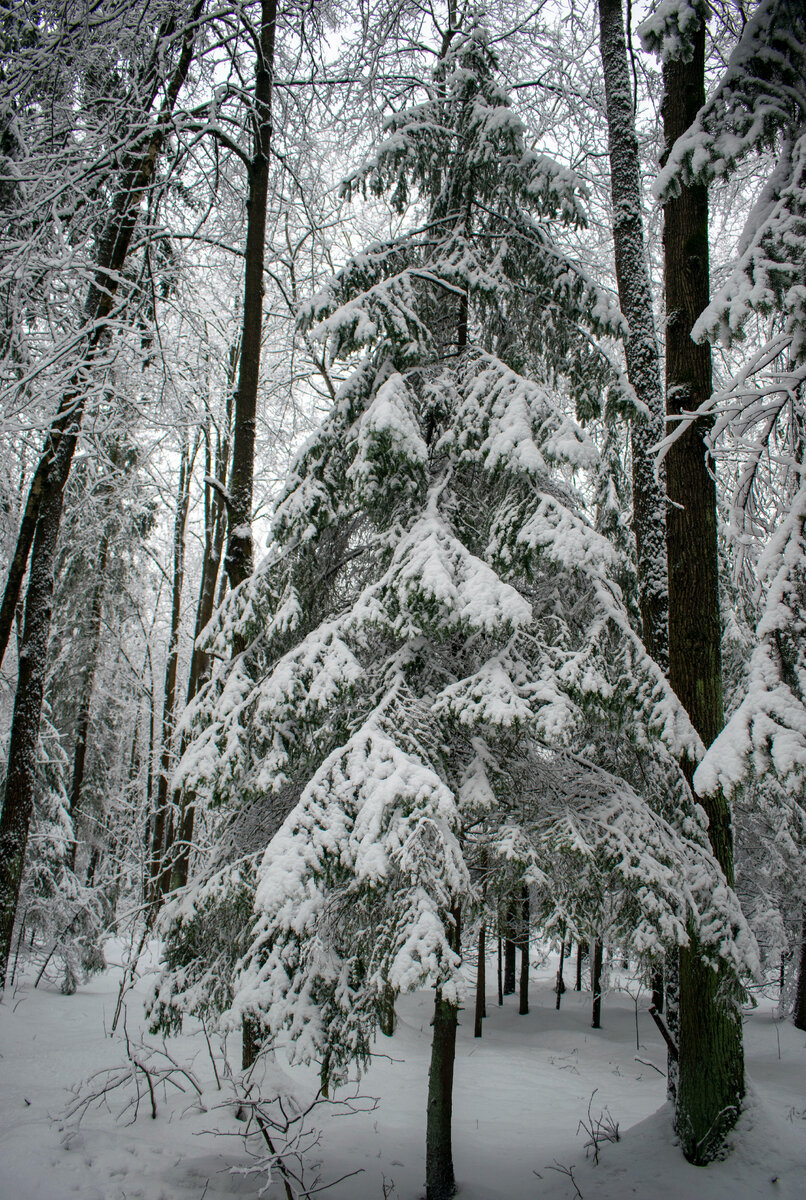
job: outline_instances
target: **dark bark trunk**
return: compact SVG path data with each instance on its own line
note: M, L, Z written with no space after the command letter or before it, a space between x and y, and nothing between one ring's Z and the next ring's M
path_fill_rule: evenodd
M195 28L184 36L180 58L169 85L156 127L148 134L144 152L128 170L114 202L112 214L99 252L99 269L87 300L88 332L83 345L83 362L60 408L60 420L67 414L63 430L51 442L51 455L33 538L20 663L10 737L3 811L0 820L0 983L4 983L32 813L35 769L52 608L55 561L65 488L79 433L87 389L71 390L81 383L88 364L106 331L106 322L112 311L119 277L130 246L142 198L151 183L171 111L187 75L192 57ZM194 21L201 9L200 3L194 11Z
M221 491L225 486L229 460L232 405L232 390L238 366L238 344L231 346L224 437L218 436L216 449L215 478L220 486L216 488L207 482L205 493L205 547L194 631L194 639L189 670L186 706L190 705L209 676L210 666L208 655L198 646L198 639L211 618L215 606L216 584L220 575L227 520L227 514ZM173 884L174 888L184 887L188 880L195 819L195 796L188 790L174 794L175 809L180 813L174 867ZM206 446L206 476L211 476L209 433L208 427ZM186 746L187 739L183 737L180 749L180 758Z
M651 1003L658 1013L662 1014L664 1010L664 977L663 970L659 970L653 973L651 981Z
M245 1016L242 1020L242 1070L246 1071L254 1064L260 1051L260 1040L258 1024L253 1019Z
M592 1002L592 1028L597 1029L601 1028L601 1009L602 1005L601 982L603 963L603 943L601 939L597 938L592 941L591 972Z
M668 599L664 489L662 477L656 480L654 448L663 436L663 397L641 208L641 180L621 0L599 0L600 36L607 109L615 262L620 307L630 328L624 344L628 378L638 398L648 409L648 416L634 416L631 425L633 523L643 640L648 652L663 669L668 670Z
M196 446L191 453L185 437L181 455L173 543L173 572L171 622L164 684L161 747L155 813L150 851L149 884L149 897L152 905L158 906L170 881L170 873L167 865L170 857L172 824L169 799L169 785L172 760L181 610L185 557L185 536L193 461L196 451Z
M519 1015L527 1015L529 1011L529 956L530 934L530 905L528 888L524 886L521 904L521 934L520 938L521 964L519 983Z
M86 886L91 887L93 886L97 869L100 861L100 849L96 844L92 849L88 863L86 877Z
M670 682L707 748L723 726L715 481L705 442L709 423L698 418L671 446L666 459L669 501L667 532L669 587L669 640ZM704 1165L718 1155L739 1115L744 1094L744 1068L737 979L722 965L715 971L705 959L692 928L690 945L680 952L679 1073L677 1092L676 1127L687 1160ZM711 394L711 347L693 343L689 331L709 300L708 219L707 188L682 185L679 195L664 205L664 248L667 325L666 352L667 430L674 431L680 414L696 410ZM705 27L702 23L693 38L692 62L667 62L664 66L663 132L667 149L686 131L704 100ZM730 886L734 882L730 811L722 794L700 800L708 815L710 844ZM692 763L683 766L691 783Z
M503 991L504 995L510 995L515 993L516 989L516 942L507 936L504 943L504 976Z
M455 1193L455 1178L452 1154L452 1095L458 1010L456 1005L443 999L441 992L436 990L428 1095L426 1161L426 1200L449 1200Z
M87 746L89 735L92 698L99 654L103 604L104 584L110 536L105 532L102 539L97 567L97 582L93 594L88 641L88 651L84 666L84 677L79 700L69 802L74 839L68 855L68 865L74 871L77 850L76 823L80 811L82 790L85 772Z
M458 1016L458 1006L444 999L440 990L436 988L431 1059L429 1074L426 1139L426 1200L445 1200L454 1195L456 1189L452 1152L452 1096ZM449 941L453 950L459 955L461 948L461 913L458 905L453 911L453 925L449 935Z
M529 1011L529 940L527 935L521 946L521 953L519 983L519 1015L528 1015Z
M801 938L798 956L798 973L795 1004L793 1014L793 1020L797 1029L806 1031L806 909L804 909L802 919Z
M582 989L582 966L583 960L587 953L587 944L578 940L577 946L576 971L575 990L580 993Z
M32 816L38 739L52 607L55 558L62 506L64 480L54 482L54 487L49 486L41 508L33 548L31 570L26 600L23 638L11 731L3 810L0 822L0 983L4 984L25 857L29 825ZM65 438L51 468L65 477L72 451Z
M555 1006L558 1011L561 1006L561 998L566 989L563 972L564 972L564 964L566 949L564 938L561 947L558 968L555 984L556 1000Z
M396 997L395 991L388 983L385 988L380 1009L378 1022L381 1033L388 1037L393 1036L397 1023L397 1017L395 1005Z
M497 987L498 1005L503 1006L504 993L503 988L503 968L502 939L499 933L497 940Z
M258 388L261 352L266 217L268 193L276 12L276 0L262 0L260 46L256 70L254 119L255 135L254 151L249 170L243 318L238 385L235 401L235 424L229 493L230 503L225 567L233 590L251 574L253 565L251 524L252 518L254 464Z
M45 449L32 479L28 492L15 548L9 567L0 613L0 666L4 658L17 612L24 577L36 527L43 492L52 458L48 445ZM48 436L49 443L63 432L58 419Z
M479 926L477 953L478 957L475 1001L474 1024L474 1037L478 1038L482 1037L482 1022L486 1012L485 1000L486 988L486 967L485 958L486 950L485 927L483 918Z
M666 1025L675 1044L679 1046L679 952L672 949L666 955L664 965L664 996ZM667 1076L667 1093L669 1100L676 1104L677 1089L679 1076L679 1054L675 1057L669 1056L667 1060L668 1071Z

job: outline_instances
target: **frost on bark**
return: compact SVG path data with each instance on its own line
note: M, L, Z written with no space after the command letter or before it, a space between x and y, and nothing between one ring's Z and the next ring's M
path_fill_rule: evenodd
M702 418L688 424L683 434L672 444L666 458L668 494L669 646L670 681L706 747L715 739L723 725L715 481L706 443L708 423ZM726 1136L738 1119L744 1092L744 1076L741 1019L737 1001L737 979L725 965L718 970L705 963L693 931L690 945L680 953L680 1068L677 1098L676 1125L685 1157L701 1165L714 1159L723 1149ZM711 394L711 347L693 342L689 333L709 299L708 198L705 185L689 185L664 205L664 242L667 330L666 346L667 428L672 433L681 414L696 410ZM704 101L705 26L702 20L694 38L691 61L672 60L664 64L663 121L667 151L688 128ZM724 795L720 792L701 801L708 815L710 844L729 885L733 885L733 859L730 814ZM683 764L691 783L693 763Z
M62 507L63 491L62 474L65 480L72 452L65 437L61 443L51 468L35 534L26 604L2 815L0 822L0 984L4 984L25 858L29 826L33 811L36 759L53 597L54 565Z
M238 383L235 398L235 422L229 495L229 523L225 567L233 590L252 573L253 553L251 530L257 402L261 352L265 239L269 173L273 72L277 0L262 0L260 39L254 91L254 152L248 170L247 229L245 261L243 324Z
M635 541L639 605L642 622L642 638L649 653L668 675L669 665L668 630L668 591L666 531L665 465L656 476L654 449L664 436L664 401L642 219L640 166L621 0L599 0L600 40L607 109L615 265L620 306L630 329L624 344L628 378L646 414L636 414L631 424L633 531ZM667 1074L670 1100L674 1098L677 1084L678 1062L669 1056ZM676 1038L678 1018L676 1005L670 1003L667 1016ZM666 966L670 979L677 976L677 962L670 959Z
M668 667L668 594L666 560L665 502L663 477L655 478L655 448L663 436L663 395L644 240L639 161L625 39L621 0L599 0L600 38L607 107L615 261L620 306L630 329L624 343L628 378L645 412L636 414L631 423L633 521L643 642L651 656L667 671Z

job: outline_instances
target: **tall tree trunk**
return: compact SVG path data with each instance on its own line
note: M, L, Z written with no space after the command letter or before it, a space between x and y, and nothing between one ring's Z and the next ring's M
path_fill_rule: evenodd
M566 991L566 986L564 980L564 963L566 950L565 939L563 936L560 952L560 956L555 984L556 999L555 1006L556 1010L560 1010L562 994Z
M806 1031L806 907L803 908L802 918L801 937L798 958L798 973L795 1004L793 1014L793 1020L797 1029Z
M474 1020L474 1037L478 1038L482 1037L482 1023L485 1015L486 971L485 956L486 952L485 937L485 925L483 917L479 927L477 951L477 969Z
M521 964L519 983L519 1015L527 1015L529 1011L529 957L530 935L530 905L528 887L524 886L521 904L521 934L520 938Z
M396 994L391 985L386 984L379 1010L378 1024L381 1033L388 1037L393 1037L397 1025L396 1000Z
M185 564L185 538L190 492L190 483L197 444L190 451L185 431L181 455L173 541L173 572L171 622L164 680L161 748L156 801L150 851L149 882L149 896L152 906L158 907L169 881L166 877L166 863L169 857L172 825L170 818L169 787L173 750L181 609Z
M504 995L510 995L515 993L516 989L516 943L512 938L506 937L504 944L504 978L503 991Z
M516 908L515 901L511 900L507 905L504 943L504 970L503 989L504 995L510 995L516 992L516 936L514 931L516 919Z
M429 1074L426 1140L426 1200L448 1200L456 1191L452 1151L452 1099L458 1007L455 1003L445 1000L440 989L436 989L431 1058ZM454 910L454 924L450 940L453 949L459 954L461 943L459 908Z
M709 424L698 418L671 446L666 459L668 491L669 651L671 684L707 748L723 727L715 481L705 442ZM742 1033L737 981L724 965L715 970L705 960L692 928L690 945L679 954L679 1075L675 1126L686 1158L693 1163L706 1164L721 1152L727 1135L738 1119L744 1094ZM709 300L708 213L707 188L682 185L679 195L664 205L664 249L667 323L666 382L668 432L675 431L679 415L696 410L711 395L711 360L709 344L695 345L690 336L691 327ZM705 25L702 21L693 39L692 61L669 61L664 64L663 120L666 152L691 124L704 100ZM708 815L710 844L729 884L733 885L733 857L730 812L723 794L700 800ZM686 762L684 766L690 784L694 765Z
M239 342L231 346L224 434L217 437L214 477L219 487L211 486L210 430L208 426L206 443L205 532L205 547L194 631L194 638L188 677L186 706L190 705L209 676L209 657L198 645L199 637L211 619L215 604L217 581L220 573L226 529L227 515L222 493L225 486L229 460L233 388L239 353ZM174 867L173 887L184 887L188 880L195 819L195 795L186 790L175 794L173 803L180 815ZM179 752L180 758L188 742L185 734Z
M504 995L503 984L503 968L502 939L499 931L497 938L497 989L498 1007L503 1006Z
M232 462L228 500L228 538L224 564L231 588L235 589L251 574L253 567L252 517L257 404L261 352L266 218L268 194L272 100L277 0L261 0L261 25L256 67L254 126L254 153L249 167L245 261L243 321L241 341L238 386L235 398ZM252 1064L247 1061L247 1045L252 1043L245 1018L243 1024L244 1068ZM241 635L237 633L233 640L233 655L246 649Z
M169 84L156 126L147 136L145 152L125 172L122 185L116 195L99 254L100 265L87 302L87 337L82 344L83 362L59 410L67 419L58 439L53 439L32 545L20 663L10 739L2 816L0 820L0 982L4 985L33 806L34 781L51 618L55 562L65 488L78 438L87 392L82 377L107 330L121 272L129 249L143 196L151 184L176 98L187 76L192 58L196 21L203 5L201 0L193 11L192 21L184 35L179 60Z
M581 992L582 988L582 963L587 951L587 944L580 940L577 944L576 969L575 988L576 992Z
M277 0L261 0L261 26L254 94L254 153L249 167L243 318L238 385L235 400L235 424L229 494L228 539L225 564L231 587L235 588L251 574L253 565L252 517L257 401L261 353L265 243L271 135L271 118Z
M603 941L597 937L592 941L591 968L592 1008L592 1028L597 1029L601 1028L601 1004L602 1000L601 981L603 966Z
M97 578L92 600L87 654L84 665L84 677L79 698L69 804L74 839L68 855L68 865L74 871L77 849L76 824L80 809L90 725L91 705L100 647L100 643L105 577L109 545L109 532L105 531L102 538L96 570Z
M664 434L661 375L643 230L640 171L621 0L599 0L600 42L606 93L615 261L620 307L630 329L624 344L628 378L648 414L634 417L631 424L633 523L643 640L648 652L663 669L668 671L668 597L664 487L662 478L655 478L655 448Z
M452 1098L458 1006L444 999L438 988L436 994L428 1094L426 1158L426 1200L449 1200L455 1193L455 1178L452 1154Z

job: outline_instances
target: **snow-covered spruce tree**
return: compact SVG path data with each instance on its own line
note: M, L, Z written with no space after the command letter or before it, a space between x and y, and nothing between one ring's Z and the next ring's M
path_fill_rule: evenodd
M470 875L483 854L521 863L526 881L548 882L559 854L580 873L608 872L633 899L633 944L647 953L686 939L685 923L702 917L733 962L739 957L741 919L709 853L695 814L676 832L623 779L590 761L614 713L644 750L654 742L667 757L698 750L689 722L629 623L614 575L619 556L586 519L571 477L596 467L597 451L551 390L522 376L480 345L488 313L519 304L562 308L565 321L616 322L601 295L551 239L552 222L581 220L575 178L525 147L522 128L492 76L494 61L482 32L455 37L427 101L391 119L387 139L353 183L388 190L402 207L414 192L424 211L420 226L353 259L307 307L302 322L344 360L361 359L316 434L299 455L275 513L271 555L219 612L206 636L222 662L235 635L247 648L218 671L196 706L197 724L180 770L186 784L229 812L225 836L241 821L272 836L258 873L253 935L234 984L229 1020L252 1019L269 1036L288 1032L296 1059L320 1061L323 1081L342 1079L351 1062L365 1063L392 994L426 984L436 988L425 1167L429 1200L449 1196L455 1187L450 1137L451 1083L461 979L461 922L477 901ZM208 1000L210 979L193 959L213 918L216 885L199 885L165 913L170 969L159 985L153 1014L163 1020Z

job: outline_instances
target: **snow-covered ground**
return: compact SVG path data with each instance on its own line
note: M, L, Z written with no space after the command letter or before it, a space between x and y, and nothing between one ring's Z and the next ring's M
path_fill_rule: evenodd
M730 1158L704 1169L687 1166L673 1143L665 1097L664 1052L642 995L638 1003L638 1050L634 995L613 989L605 998L602 1030L590 1029L590 995L568 991L557 1013L551 988L556 963L552 958L534 970L530 1014L520 1017L513 996L499 1009L491 987L483 1039L475 1040L469 1010L459 1031L454 1108L454 1156L461 1200L620 1200L632 1196L656 1200L753 1200L765 1197L806 1198L806 1038L764 1001L746 1017L745 1034L751 1097ZM113 1037L110 1033L122 970L114 965L69 997L28 977L7 992L0 1015L0 1200L213 1200L224 1197L257 1197L267 1182L243 1143L218 1038L210 1037L220 1088L204 1031L195 1023L165 1045L177 1068L161 1053L146 1062L140 1041L159 1049L162 1041L144 1032L142 999L150 984L147 962ZM424 991L400 999L395 1037L378 1039L376 1059L361 1083L357 1114L315 1109L309 1119L322 1135L309 1157L308 1179L325 1183L355 1171L325 1193L334 1200L413 1200L423 1195L425 1106L432 997ZM267 1063L264 1093L281 1081L302 1099L311 1093L313 1075ZM588 1114L618 1123L620 1141L601 1143L597 1165L586 1151ZM77 1095L68 1090L107 1068L77 1094L86 1098L112 1079L120 1085L87 1111L80 1124L64 1114ZM154 1083L154 1119L145 1072L128 1064L126 1036L133 1058L143 1061ZM135 1094L132 1074L140 1085L140 1112L119 1114ZM241 1059L238 1038L230 1038L225 1052L234 1069ZM108 961L120 963L121 945L107 947ZM279 1180L267 1195L285 1196ZM170 1075L156 1084L160 1069Z

